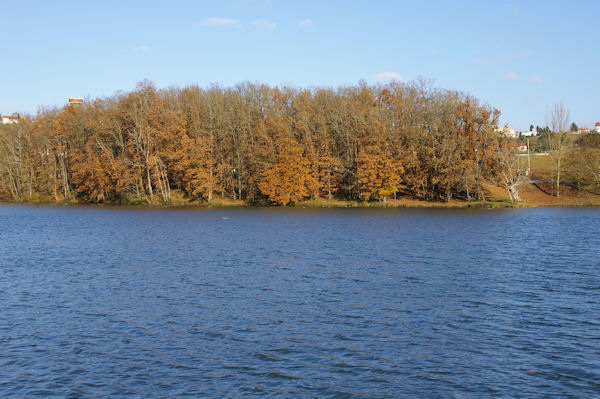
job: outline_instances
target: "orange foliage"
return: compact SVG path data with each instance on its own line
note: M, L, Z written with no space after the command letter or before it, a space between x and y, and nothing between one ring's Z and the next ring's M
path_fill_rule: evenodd
M131 92L70 107L47 110L14 126L0 127L0 199L24 201L35 196L60 201L74 200L91 202L124 201L170 203L172 189L178 190L190 200L211 200L215 193L235 199L283 204L317 197L371 200L383 200L399 192L432 200L449 199L453 196L468 198L474 193L481 197L481 181L495 181L501 170L498 134L494 131L499 112L462 93L432 89L422 82L411 84L391 83L381 87L371 87L362 82L355 87L307 89L282 88L244 83L231 88L194 86L159 90L151 82L143 81Z
M304 156L302 148L297 144L289 140L283 143L279 154L277 163L270 168L264 173L261 181L258 185L262 193L268 196L270 201L283 205L299 201L308 197L318 189L319 183L311 174L308 162Z

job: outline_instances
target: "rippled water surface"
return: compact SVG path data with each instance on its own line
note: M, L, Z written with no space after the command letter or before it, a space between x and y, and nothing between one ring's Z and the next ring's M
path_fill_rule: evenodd
M499 397L600 397L600 209L449 210L302 210L274 209L200 210L145 210L0 206L0 397L64 396L81 397L237 397L246 396L323 397L423 397L476 398Z

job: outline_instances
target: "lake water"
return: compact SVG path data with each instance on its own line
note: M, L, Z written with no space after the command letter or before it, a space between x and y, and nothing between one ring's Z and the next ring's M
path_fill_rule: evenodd
M331 210L263 209L171 210L4 206L0 206L0 397L56 396L61 397L237 397L258 396L356 398L396 397L413 398L571 397L580 398L600 397L600 209L389 210L349 209Z

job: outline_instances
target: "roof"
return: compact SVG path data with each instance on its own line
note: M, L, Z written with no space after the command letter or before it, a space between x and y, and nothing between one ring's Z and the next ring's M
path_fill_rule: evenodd
M596 127L600 126L600 122L596 122L595 125Z

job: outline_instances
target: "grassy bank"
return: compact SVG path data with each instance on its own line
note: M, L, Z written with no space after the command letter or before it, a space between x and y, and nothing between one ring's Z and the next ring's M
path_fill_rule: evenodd
M600 195L583 190L577 190L563 180L560 186L560 197L555 197L556 159L549 154L540 155L536 154L530 157L530 166L531 164L530 176L535 179L548 179L543 181L539 181L529 184L524 184L520 189L519 194L522 199L523 206L564 206L568 207L577 206L600 206Z
M320 198L313 200L306 200L284 206L276 205L265 202L253 202L216 197L209 201L187 200L179 192L174 192L170 203L158 203L150 204L145 201L128 201L97 203L91 203L75 201L54 201L48 198L37 198L19 203L32 205L87 206L110 207L168 208L254 208L267 207L290 208L484 208L507 207L519 207L519 204L511 204L508 197L494 196L484 201L454 199L450 202L428 201L405 197L383 201L366 201L333 199L329 200ZM3 202L7 204L16 202Z
M34 205L77 206L108 207L161 208L267 208L271 207L284 208L378 208L503 208L550 207L600 207L600 195L585 193L572 193L570 189L564 188L559 199L542 191L538 187L531 185L524 185L519 192L523 201L511 203L507 195L505 200L493 197L485 201L475 201L453 200L449 202L438 202L409 199L388 200L387 202L370 201L314 200L309 200L283 206L273 205L265 203L249 203L244 201L215 199L209 202L172 202L167 204L159 203L152 204L144 203L91 203L72 201L30 201L18 202L19 204ZM9 204L15 204L16 202L5 202L0 203Z

